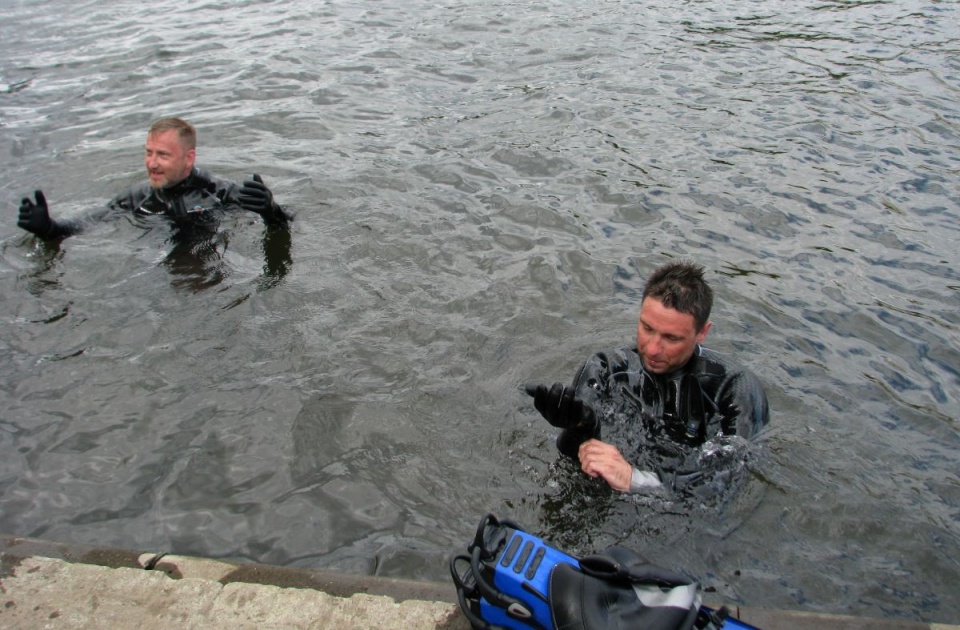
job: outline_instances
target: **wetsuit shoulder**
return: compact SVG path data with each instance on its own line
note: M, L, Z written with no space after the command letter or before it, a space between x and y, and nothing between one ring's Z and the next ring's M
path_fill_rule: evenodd
M705 394L713 400L722 419L723 434L736 434L748 439L769 422L769 407L762 384L755 374L730 357L705 347L699 347L690 365L691 371L697 378Z
M239 187L235 182L218 176L206 170L195 167L191 174L182 184L178 192L184 194L188 192L200 191L206 194L213 194L219 197L223 201L228 197L233 198L238 196Z
M586 359L577 372L572 383L573 388L581 395L587 392L603 392L607 391L609 380L614 374L642 369L642 361L634 348L626 346L619 348L611 348L595 353Z
M109 209L136 210L150 195L152 190L149 184L144 183L140 185L132 187L125 191L118 194L109 201L107 205Z

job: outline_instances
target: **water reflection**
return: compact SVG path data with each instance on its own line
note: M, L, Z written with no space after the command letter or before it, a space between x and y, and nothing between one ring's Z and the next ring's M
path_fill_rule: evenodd
M172 247L166 254L160 264L174 276L171 283L175 288L195 293L217 286L229 275L229 269L224 259L229 243L229 237L227 231L219 231L212 234L198 235L190 232L178 231L167 241Z
M231 268L226 256L231 239L230 232L225 230L199 234L178 229L167 243L171 246L159 264L172 274L171 285L180 290L197 293L210 289L219 285L231 275ZM291 246L292 240L289 229L266 228L261 243L261 251L263 258L262 273L256 283L257 291L267 291L281 283L292 268Z
M588 553L612 544L635 544L655 538L659 547L680 542L686 532L709 530L716 534L749 515L750 507L744 513L744 501L751 501L756 508L757 496L771 483L763 478L768 456L764 445L740 439L721 442L707 442L696 455L700 469L697 478L676 489L661 489L633 495L624 495L614 491L601 479L595 479L583 474L575 460L560 456L550 467L541 483L551 490L538 497L538 517L544 535L580 553Z
M275 287L282 282L290 272L293 264L291 253L292 236L289 229L267 228L262 240L262 251L264 260L262 277L258 283L258 291L264 291Z
M227 255L232 239L232 229L264 230L259 248L262 259L262 271L256 282L257 291L266 291L279 285L291 271L293 263L291 252L292 238L289 229L265 228L259 225L209 229L192 229L144 224L142 217L130 222L140 231L133 241L135 248L159 248L160 258L156 264L170 274L170 283L173 288L190 293L200 293L219 286L235 272ZM19 242L22 248L28 248L26 259L30 266L19 274L24 287L32 294L39 297L45 292L61 287L61 278L70 262L65 260L68 247L61 240L45 241L26 234ZM93 238L126 238L123 234L98 235L94 232ZM143 270L129 269L130 274L136 274ZM164 239L160 243L152 244L158 238ZM112 255L105 251L104 256Z
M30 294L37 297L49 290L59 287L60 283L61 267L65 255L60 246L60 242L46 242L35 238L29 235L25 235L13 242L20 246L20 249L25 250L29 268L18 272L18 280ZM4 250L6 256L9 243L4 243Z

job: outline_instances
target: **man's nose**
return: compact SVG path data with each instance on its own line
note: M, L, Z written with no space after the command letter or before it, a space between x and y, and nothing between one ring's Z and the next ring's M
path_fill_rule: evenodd
M651 355L658 355L661 350L661 344L659 339L655 336L651 336L647 341L645 349L646 354Z

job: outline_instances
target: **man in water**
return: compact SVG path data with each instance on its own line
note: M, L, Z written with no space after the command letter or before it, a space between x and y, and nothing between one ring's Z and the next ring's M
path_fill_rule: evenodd
M257 174L240 185L218 178L196 167L196 132L193 126L179 118L164 118L155 122L149 129L145 146L145 164L149 181L111 199L104 211L81 220L55 220L50 217L47 203L42 191L36 190L34 200L23 198L19 211L18 226L45 240L61 239L82 232L86 222L114 211L128 211L140 216L163 215L179 229L187 231L210 231L215 229L224 211L238 208L257 213L270 228L288 228L294 216L274 202L272 193Z
M756 376L720 354L701 346L711 327L712 290L703 278L704 268L690 263L670 263L655 270L644 287L638 324L636 346L597 353L586 360L570 386L526 385L526 392L534 397L535 408L553 425L564 430L556 441L559 451L579 461L582 471L593 478L603 478L611 488L624 492L636 492L678 482L678 475L690 477L691 451L723 436L753 437L768 421L768 403L762 386ZM620 446L601 440L601 428L607 428ZM645 460L655 471L643 470L636 462Z

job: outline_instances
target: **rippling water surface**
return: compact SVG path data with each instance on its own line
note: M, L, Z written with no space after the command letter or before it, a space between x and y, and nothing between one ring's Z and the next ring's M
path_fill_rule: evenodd
M0 0L0 204L0 304L0 532L47 539L445 581L447 555L463 547L484 512L510 516L574 552L620 542L698 576L719 598L746 604L960 623L960 482L958 478L960 362L960 228L960 12L955 1L419 2L52 2ZM556 458L551 429L517 387L527 381L566 381L590 351L631 342L643 279L654 267L676 257L704 264L718 297L709 346L738 355L761 376L772 402L772 424L753 452L747 484L703 504L613 496ZM76 216L142 179L141 143L151 120L181 114L199 127L201 165L235 180L257 171L298 217L288 243L242 216L204 251L176 247L164 227L107 222L56 247L43 247L14 225L19 198L42 187L56 216Z

